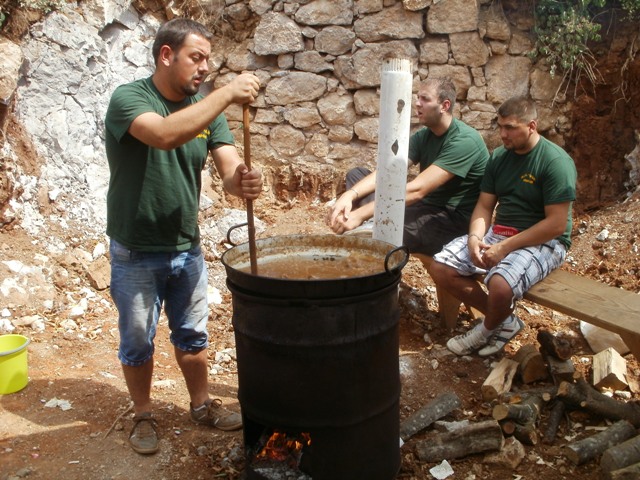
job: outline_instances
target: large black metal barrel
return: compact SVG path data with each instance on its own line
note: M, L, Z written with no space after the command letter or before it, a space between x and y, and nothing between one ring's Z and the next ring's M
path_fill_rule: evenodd
M269 249L274 256L277 243L288 249L288 259L323 244L321 258L364 251L380 255L381 273L370 276L330 280L287 280L259 277L260 263L267 251L257 242L258 276L241 274L233 260L244 256L243 252L225 252L222 259L228 273L228 285L232 294L239 381L239 400L245 419L278 429L312 433L311 471L314 480L335 480L363 478L370 480L387 480L395 478L400 464L399 437L399 315L397 286L408 255L384 242L354 237L305 236L266 239Z

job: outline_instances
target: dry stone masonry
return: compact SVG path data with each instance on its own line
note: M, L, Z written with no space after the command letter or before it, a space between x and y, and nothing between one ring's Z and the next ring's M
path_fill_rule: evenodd
M531 94L541 105L543 133L563 145L562 134L570 128L563 113L568 106L553 103L561 78L552 78L544 68L533 64L527 55L533 46L529 36L532 20L512 6L508 11L501 2L461 0L433 1L346 0L332 1L306 1L248 2L248 8L259 17L254 31L241 47L229 52L214 82L215 86L223 85L242 70L254 70L264 82L265 89L253 107L252 131L254 147L251 153L264 165L275 166L281 173L293 168L332 179L328 191L305 192L325 200L341 188L342 173L355 164L374 164L377 156L380 69L383 59L391 56L411 59L414 69L414 92L427 77L451 76L458 89L456 115L482 132L491 149L500 143L494 126L497 106L513 94ZM288 173L274 175L275 193L286 198ZM226 113L232 122L241 122L241 108L233 107Z
M220 87L245 70L257 73L264 87L251 109L252 161L264 168L271 195L287 200L302 195L325 202L340 191L344 172L356 164L374 165L377 157L380 69L385 57L406 58L412 60L414 93L424 79L449 75L457 85L458 99L454 114L481 131L491 149L499 143L495 129L496 107L510 95L530 93L540 104L542 131L560 145L569 128L566 103L553 102L560 81L528 58L532 20L518 2L481 0L228 0L206 4L212 19L224 19L213 45L211 86ZM151 42L160 22L155 15L138 13L129 0L86 1L49 14L33 25L20 47L3 39L3 51L17 51L0 69L1 102L12 101L13 109L46 162L39 177L31 177L16 169L9 172L15 190L22 193L0 215L4 220L20 217L36 232L43 223L36 201L44 195L57 205L51 219L60 223L75 220L103 232L108 169L104 150L103 118L110 95L116 85L149 75L153 64L150 52ZM233 105L226 112L241 147L242 108ZM163 7L167 17L184 14L173 3ZM5 145L4 158L11 158L11 145ZM23 65L17 75L16 62ZM411 128L419 128L414 117Z

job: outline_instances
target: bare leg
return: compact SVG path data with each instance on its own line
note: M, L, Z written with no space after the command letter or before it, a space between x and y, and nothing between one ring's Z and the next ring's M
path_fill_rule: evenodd
M207 350L204 349L198 352L186 352L174 347L176 359L185 379L193 408L203 405L209 398L208 389L208 377Z
M134 412L136 416L142 413L151 412L151 404L150 393L154 362L153 357L143 365L135 367L122 365L123 372L129 393L134 404Z
M488 287L489 293L487 300L487 308L485 315L484 326L489 330L496 329L513 311L513 291L505 279L501 276L497 274L491 277Z
M456 270L444 264L437 262L432 262L429 268L429 272L439 288L442 288L465 304L478 310L486 315L489 307L488 302L488 296L479 282L472 277L466 277L458 274Z
M456 270L446 265L434 261L430 267L430 273L439 288L443 288L458 299L484 313L485 317L484 325L487 330L495 330L513 311L512 301L514 292L504 278L499 275L492 276L489 282L487 294L479 283L475 279L459 275Z
M448 292L448 291L436 284L436 291L439 313L441 321L448 331L452 331L456 326L459 313L459 309L462 302ZM433 258L427 255L414 253L413 256L419 259L429 274L431 275L430 268L433 262ZM477 313L468 308L474 317L475 318Z

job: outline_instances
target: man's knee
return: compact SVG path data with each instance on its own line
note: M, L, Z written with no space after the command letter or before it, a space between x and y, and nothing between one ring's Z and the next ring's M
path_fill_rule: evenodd
M490 279L487 285L488 292L491 299L492 303L497 304L509 305L512 303L514 294L513 290L505 278L498 274L494 274Z
M432 261L428 267L428 271L434 282L441 284L447 284L451 276L455 274L455 270L445 264L436 261Z

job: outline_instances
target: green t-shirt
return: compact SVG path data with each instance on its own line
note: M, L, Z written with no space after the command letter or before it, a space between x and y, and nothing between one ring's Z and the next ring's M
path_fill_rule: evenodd
M186 251L199 243L199 229L197 220L201 187L201 172L204 167L209 150L225 144L234 145L234 138L230 131L225 117L221 114L197 137L175 149L167 151L150 147L131 136L128 132L131 122L140 115L147 112L155 112L165 117L202 99L202 95L187 97L184 101L175 103L165 99L156 88L150 77L117 87L112 95L105 119L106 150L110 171L110 179L107 197L107 235L131 249L140 251L159 252Z
M470 217L478 198L480 191L480 185L486 164L490 155L483 139L477 131L463 122L454 118L447 131L442 136L437 136L428 128L423 128L411 136L409 146L409 158L415 163L419 163L421 172L433 164L456 176L433 191L421 201L427 205L442 207L449 206L463 212Z
M573 160L563 149L541 136L536 146L525 155L520 155L501 146L495 149L487 166L481 186L481 191L498 196L498 202L495 219L496 224L508 226L524 231L545 218L544 206L554 204L575 201L577 173ZM564 234L557 238L568 248L571 244L570 236L572 227L572 217L570 208Z

